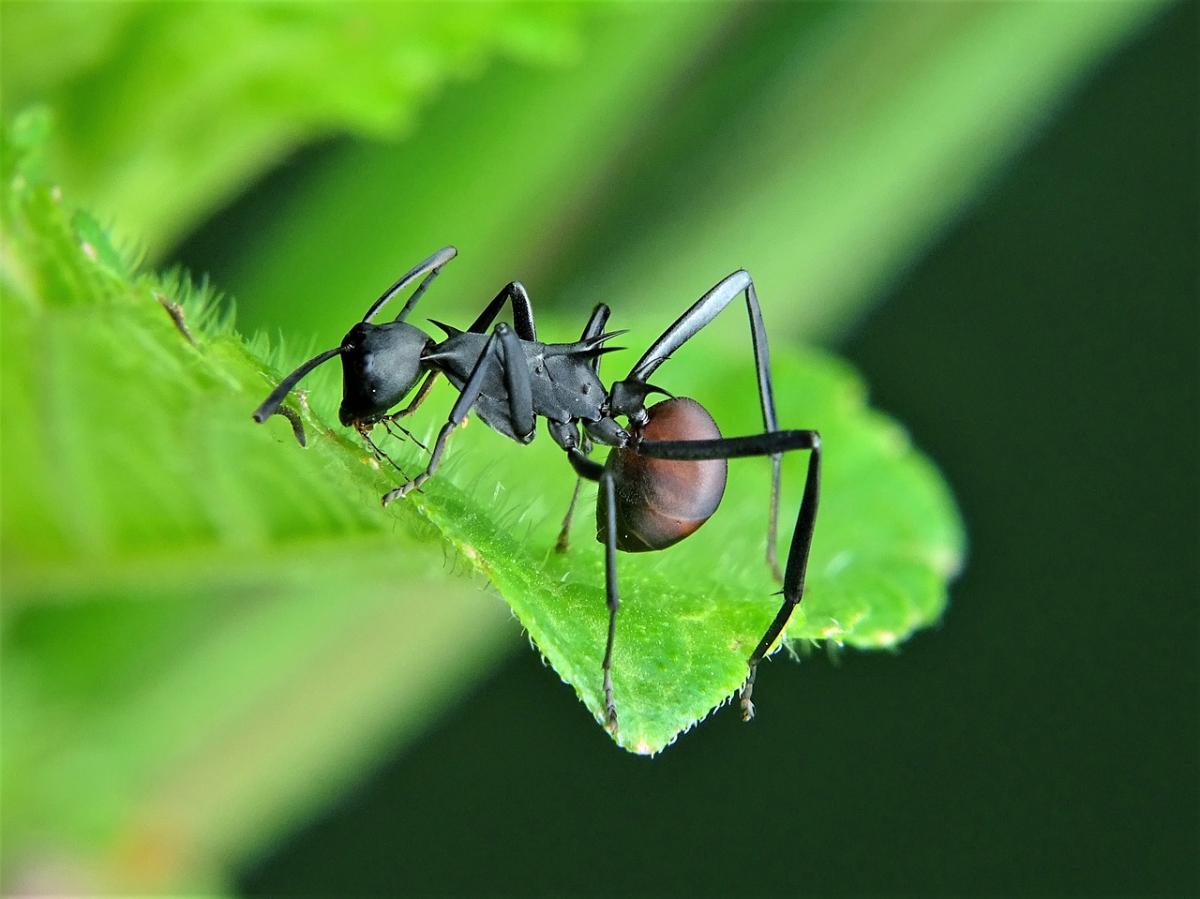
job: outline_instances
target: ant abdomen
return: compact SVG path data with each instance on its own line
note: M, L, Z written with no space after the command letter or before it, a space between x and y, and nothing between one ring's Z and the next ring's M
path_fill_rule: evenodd
M617 509L617 548L627 552L653 551L669 547L695 532L718 508L726 485L727 463L725 459L693 461L657 459L642 455L632 448L617 448L610 453L605 466L613 475ZM722 437L714 420L700 403L687 397L674 397L646 409L648 421L633 431L634 440L663 441L714 440ZM596 509L598 540L604 542L607 517L606 493L601 489Z

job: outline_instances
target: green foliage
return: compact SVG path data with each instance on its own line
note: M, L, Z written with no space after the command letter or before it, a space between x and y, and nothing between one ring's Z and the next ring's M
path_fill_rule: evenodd
M550 550L572 486L568 468L545 437L523 449L476 424L455 435L445 468L424 492L381 512L376 498L396 482L333 422L337 367L317 371L298 403L311 443L299 449L282 418L254 427L248 413L315 338L325 347L408 257L454 240L464 252L430 295L440 317L459 322L509 276L528 280L547 338L575 336L584 307L608 298L636 348L735 264L756 273L772 332L781 421L822 430L828 462L808 595L787 633L795 648L823 639L860 647L892 646L940 614L963 543L947 489L897 426L865 406L863 385L836 359L789 345L788 335L828 333L851 318L981 187L1086 68L1157 9L1159 3L898 5L631 4L587 9L519 4L69 4L0 3L2 89L8 114L29 100L48 101L57 128L28 117L3 146L2 359L3 768L4 888L37 882L40 870L72 872L63 893L219 890L228 872L423 727L519 638L506 608L446 568L486 574L556 670L597 716L604 616L600 547L592 539L590 488L565 557ZM734 462L724 507L697 535L667 553L620 559L623 596L615 674L625 748L655 752L728 697L743 677L745 657L779 604L761 559L768 471L763 460ZM298 146L346 132L371 139L337 146L275 193L259 226L232 230L214 249L252 322L305 345L274 347L234 332L228 304L180 274L145 274L123 244L160 252ZM663 370L672 387L703 400L731 435L758 429L744 325L732 311ZM785 460L784 539L798 504L803 453ZM441 389L416 420L427 437L453 399ZM770 716L776 688L770 663L760 672L760 712ZM415 447L387 447L410 472L421 463ZM168 314L179 303L194 345ZM64 193L100 218L64 207ZM632 355L605 358L610 375ZM539 65L492 65L501 56Z
M869 297L877 297L1038 129L1046 116L1096 60L1162 8L1163 3L814 3L804 16L791 4L768 4L722 48L722 62L689 87L688 116L675 121L673 129L649 130L616 177L599 179L588 213L557 258L545 259L554 273L547 288L572 295L584 284L593 295L609 296L636 283L638 292L652 297L673 292L717 259L734 258L774 291L773 326L778 331L822 338L851 324ZM638 209L637 227L630 227L631 208Z
M447 95L425 118L420 141L348 143L323 153L260 220L253 219L207 248L227 287L257 299L248 320L299 336L338 326L342 298L368 296L430 243L454 241L464 253L456 265L459 288L438 297L439 313L462 315L506 278L521 277L538 303L581 319L598 299L619 299L624 323L650 326L646 312L678 308L737 265L755 273L774 335L822 340L845 329L1000 170L1097 59L1161 8L1158 3L1009 3L632 4L590 19L579 65L559 71L506 66Z
M0 66L6 101L13 110L35 99L53 104L60 124L51 148L54 169L68 190L157 253L182 236L196 221L230 199L243 184L303 143L336 133L394 137L411 127L416 111L435 97L447 81L477 76L497 54L537 63L562 62L577 54L576 10L564 5L396 3L155 3L6 3L1 9L5 44Z
M550 552L571 478L548 440L523 450L476 426L455 437L450 464L421 493L383 512L376 499L395 480L322 414L336 399L329 373L310 388L316 414L300 403L310 447L300 450L283 418L255 428L247 415L281 373L280 359L259 340L245 342L217 310L212 294L179 276L142 274L89 216L69 210L56 188L37 179L10 142L5 148L3 367L5 642L5 817L26 822L13 841L56 827L79 845L96 847L148 839L142 817L185 806L188 851L227 851L248 826L228 827L228 810L254 804L261 825L263 794L287 793L269 755L238 751L248 726L290 677L313 681L312 658L355 654L365 633L428 617L442 640L488 645L489 602L481 599L465 618L447 613L439 561L430 559L431 543L444 543L497 586L542 653L596 715L605 620L600 552L583 514L568 555ZM831 638L857 646L892 645L941 613L947 578L959 563L961 535L952 504L932 469L909 448L901 430L864 408L862 388L842 366L820 355L782 351L776 365L783 421L819 424L829 446L825 500L806 605L789 630L791 640ZM761 555L766 465L737 465L722 513L693 539L659 558L622 558L623 597L615 674L625 748L656 752L732 694L743 678L746 655L778 605ZM745 352L722 351L671 361L670 368L735 433L756 429ZM176 769L199 755L221 783L210 796ZM785 516L795 510L803 460L788 460ZM391 447L402 466L415 471L421 452L411 445ZM409 591L400 614L386 585L400 581L418 589ZM369 667L345 683L380 695ZM450 677L455 664L418 652L417 658ZM295 730L260 727L273 747ZM19 145L39 128L28 118L17 132ZM449 396L431 398L431 429ZM168 311L177 302L191 340ZM420 690L439 691L409 665ZM764 674L761 697L769 710L770 678Z
M911 448L903 430L865 407L863 387L845 367L822 355L782 352L775 366L781 421L820 427L826 450L821 511L804 603L786 631L790 641L831 640L862 648L890 647L939 617L946 600L946 580L958 570L963 539L952 501L931 466ZM614 664L614 687L621 716L620 744L638 753L656 752L729 697L745 677L747 657L779 607L778 589L763 561L767 467L763 460L736 462L724 503L716 516L692 538L662 554L619 557L622 602ZM603 707L599 674L607 618L604 603L602 553L593 539L596 523L592 514L576 531L577 545L567 559L547 557L550 528L536 526L513 553L523 564L491 567L489 572L542 652L597 717ZM690 364L683 353L670 363L670 376L709 406L726 433L756 433L750 378L728 379L748 362L746 353L708 352L697 346ZM784 536L790 538L803 481L803 453L785 465ZM771 690L770 665L761 674L759 696L764 714L770 714Z
M2 316L3 458L0 465L3 605L3 824L7 884L83 864L77 892L158 892L183 882L193 889L224 872L214 861L247 854L307 808L327 798L375 756L417 730L489 665L514 637L501 604L480 597L474 585L447 576L441 543L414 507L384 517L376 503L386 479L366 465L360 448L331 433L305 451L250 422L249 413L277 374L262 341L243 342L217 312L212 292L177 276L142 275L90 217L66 209L57 188L16 167L18 155L6 141ZM196 346L177 329L162 301L180 304ZM37 143L35 119L17 132L20 143Z

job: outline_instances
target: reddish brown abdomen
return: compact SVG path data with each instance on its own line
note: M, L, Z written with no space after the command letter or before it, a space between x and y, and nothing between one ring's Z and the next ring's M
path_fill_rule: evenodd
M631 449L616 449L609 454L605 467L614 475L617 506L617 547L626 552L652 551L669 547L695 532L717 509L726 487L727 460L678 461L648 458ZM718 426L702 405L690 398L676 397L659 403L647 409L649 420L640 433L642 440L659 441L708 440L721 438ZM607 505L603 488L597 502L597 538L604 543L607 524Z

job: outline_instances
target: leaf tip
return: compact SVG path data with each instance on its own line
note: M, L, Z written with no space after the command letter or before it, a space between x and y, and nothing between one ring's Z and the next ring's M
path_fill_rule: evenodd
M638 738L636 744L632 747L632 751L636 754L646 756L651 756L655 754L655 750L644 736Z

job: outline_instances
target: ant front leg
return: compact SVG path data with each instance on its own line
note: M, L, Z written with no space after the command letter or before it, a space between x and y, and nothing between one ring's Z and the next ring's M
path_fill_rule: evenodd
M774 456L792 450L810 450L804 491L793 535L783 579L783 604L748 659L748 672L740 697L743 720L748 721L754 717L754 706L751 699L758 666L779 639L803 596L806 573L814 530L819 499L821 444L818 432L811 430L771 431L756 436L694 441L642 441L637 447L637 453L653 458L683 460L724 459L765 455Z
M445 423L438 434L426 469L415 478L385 494L381 500L384 506L422 486L437 470L450 435L461 425L480 396L485 380L494 364L501 365L509 397L511 421L516 434L532 434L535 423L529 369L518 338L505 323L496 326L486 343Z
M467 330L471 332L482 333L490 326L506 302L510 303L513 309L514 327L519 338L532 341L536 340L536 332L531 301L525 288L520 282L511 282L503 288L471 325ZM390 420L397 421L415 412L428 396L440 372L432 371L425 379L411 402L402 409L388 416Z
M385 462L389 464L404 477L409 477L390 456L372 440L370 433L373 425L364 423L357 423L355 428L377 462L382 465Z

